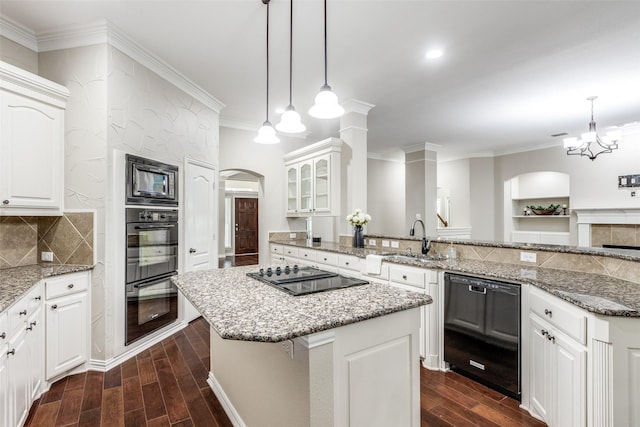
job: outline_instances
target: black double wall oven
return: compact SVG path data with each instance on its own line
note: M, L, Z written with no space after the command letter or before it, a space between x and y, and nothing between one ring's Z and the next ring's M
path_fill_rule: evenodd
M129 193L126 202L138 206L125 208L126 224L126 254L125 265L126 283L125 287L126 299L125 346L175 321L178 317L178 290L169 278L177 273L178 263L178 247L179 243L177 199L170 201L165 198L161 204L146 204L132 202ZM164 164L153 165L151 160L146 160L145 167L153 169L153 173L159 177L166 176L162 172ZM177 167L173 178L171 184L177 186ZM128 178L135 175L135 170L128 170ZM137 164L127 161L127 168L132 168ZM128 182L127 187L130 191L132 183ZM159 182L163 182L161 178L154 178ZM141 181L139 175L137 182Z

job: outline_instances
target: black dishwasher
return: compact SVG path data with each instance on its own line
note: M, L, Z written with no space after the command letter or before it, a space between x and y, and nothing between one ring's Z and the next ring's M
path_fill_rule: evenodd
M445 273L444 304L444 360L449 363L451 369L519 400L520 394L520 285L481 278L449 273Z

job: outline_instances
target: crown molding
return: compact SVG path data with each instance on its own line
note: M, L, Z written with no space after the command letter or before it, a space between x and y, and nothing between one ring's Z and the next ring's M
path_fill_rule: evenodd
M340 105L345 109L345 113L349 113L353 112L362 114L367 115L370 110L375 107L375 105L362 101L354 99L347 99Z
M339 129L339 133L340 133L351 130L357 130L361 131L368 132L368 129L364 127L356 126L347 126L343 128L341 128Z
M442 146L437 144L429 143L420 143L422 144L417 144L409 146L402 148L404 152L408 154L411 153L422 151L433 151L437 152L442 149Z
M55 50L68 49L106 43L117 49L196 99L212 110L219 114L226 105L203 89L186 76L136 42L113 24L107 21L102 21L85 25L73 25L36 33L17 23L2 16L0 21L2 25L0 34L38 53Z
M21 24L5 16L0 15L0 35L33 51L38 52L38 41L34 32Z

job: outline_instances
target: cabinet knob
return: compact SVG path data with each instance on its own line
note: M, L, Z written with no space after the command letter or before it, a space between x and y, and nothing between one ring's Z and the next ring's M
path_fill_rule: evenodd
M66 287L68 287L68 289L72 289L74 286L74 284L70 284Z
M7 352L7 355L15 355L15 348L13 348L13 349Z
M6 338L6 334L7 333L3 332L0 334L0 338L4 339Z
M10 201L6 199L1 202L5 205L7 205L11 202Z
M325 258L323 258L324 261L328 261L327 260L326 256Z
M21 316L25 315L27 314L27 310L26 309L19 312L20 317Z
M545 309L545 315L550 316L548 317L552 317L552 311L548 309Z
M407 276L406 275L402 275L402 277L405 281L407 278Z
M189 251L189 253L196 253L196 249L194 248L190 248Z
M53 309L57 309L58 305L56 304L54 304L50 307Z
M345 266L346 264L348 267L349 263L350 262L345 262Z

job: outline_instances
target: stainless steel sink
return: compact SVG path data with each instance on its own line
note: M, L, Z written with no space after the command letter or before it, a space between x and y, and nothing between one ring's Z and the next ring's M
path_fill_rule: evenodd
M390 261L397 261L417 263L425 263L444 260L445 258L443 256L419 255L412 255L394 254L386 256L386 259Z

